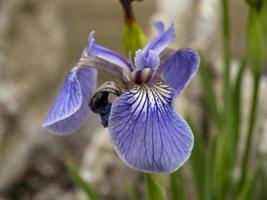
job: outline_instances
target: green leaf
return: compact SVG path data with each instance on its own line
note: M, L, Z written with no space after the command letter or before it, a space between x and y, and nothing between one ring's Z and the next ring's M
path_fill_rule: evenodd
M101 200L101 199L93 189L80 175L77 168L76 167L73 162L69 159L65 159L65 163L67 168L67 170L70 176L76 185L80 187L85 193L88 199L89 200Z
M132 55L130 56L134 57L134 52L135 54L136 50L143 48L147 42L147 40L146 36L139 25L137 23L134 23L130 24L126 24L123 34L123 43L124 49L126 56L129 56L130 51Z
M266 28L267 30L267 20L266 22L267 18L267 11L266 13L267 5L267 0L263 0L262 3L262 4L261 8L259 12L260 12L260 16L262 24L263 25L266 27L264 28L267 32Z
M232 189L233 191L232 184L232 168L232 158L230 154L229 156L229 149L228 149L230 145L228 144L230 139L230 134L225 132L225 129L222 129L223 132L219 134L217 138L216 153L216 163L215 169L216 185L216 199L226 199L226 198L229 194Z
M190 164L193 176L194 184L199 197L201 198L199 199L203 199L204 195L204 187L205 167L205 159L204 142L199 131L199 130L193 122L191 118L192 117L186 117L186 120L189 124L194 134L194 146L190 159Z
M214 121L218 128L220 124L220 115L218 111L217 105L216 103L217 101L215 97L215 94L213 86L214 85L213 82L209 68L209 67L205 62L205 60L202 55L201 60L201 65L199 69L201 78L202 89L205 99L207 103L208 108L211 114L211 117Z
M166 193L164 181L164 177L162 175L156 174L145 174L146 193L146 200L167 200L167 195Z
M251 154L251 150L253 143L254 138L255 140L255 128L257 120L258 105L260 81L261 79L260 75L255 75L253 78L253 85L251 98L249 116L248 123L247 132L245 136L245 141L243 153L241 163L241 174L239 183L238 187L238 191L242 188L249 172L249 161Z
M138 200L138 196L134 186L135 185L131 184L128 186L128 191L130 199L131 200Z
M217 139L218 138L216 135L212 137L210 142L208 146L207 147L207 151L206 153L204 165L205 165L205 169L204 176L205 174L204 180L204 184L203 189L204 187L204 191L203 193L204 197L200 199L207 200L213 200L215 195L215 178L215 174L214 170L215 166L216 145Z
M267 0L264 0L262 3L261 10L260 8L259 14L261 25L263 31L265 42L265 50L267 47L266 47L267 45L267 11L266 13L267 9Z
M247 178L243 188L242 188L241 192L238 197L237 200L249 200L253 199L253 195L256 188L256 182L258 181L261 174L261 170L258 168L255 169L257 170L254 170L253 174Z
M232 163L233 165L236 160L236 158L237 152L239 139L241 116L241 110L240 108L242 107L241 94L243 87L242 89L243 83L242 85L245 69L245 64L247 64L243 61L240 66L239 69L237 76L234 83L233 94L232 98L233 104L233 124L231 138L232 150L231 155L232 159Z
M261 75L263 68L263 64L265 60L265 41L263 31L263 29L257 9L250 9L250 13L247 31L247 56L252 72L256 75Z
M267 196L267 173L265 168L264 161L261 164L259 179L259 184L258 182L259 190L258 192L257 190L257 194L255 198L255 199L260 200L265 200Z
M183 182L183 177L182 170L180 169L170 175L171 186L171 190L172 198L174 200L182 200L186 199L185 192L185 187L184 189L185 184Z
M255 8L259 8L261 6L262 0L246 0L247 3L250 7Z

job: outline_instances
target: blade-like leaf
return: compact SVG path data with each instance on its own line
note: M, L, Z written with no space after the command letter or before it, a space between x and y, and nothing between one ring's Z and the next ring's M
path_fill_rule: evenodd
M74 183L82 189L85 193L88 199L89 200L101 200L101 199L93 189L80 175L77 168L76 167L73 162L69 159L65 159L65 163L67 168L67 170Z
M138 196L135 188L133 184L129 184L128 189L129 199L132 200L138 200Z
M256 182L260 179L257 178L259 178L261 174L261 170L258 168L256 168L251 176L248 177L245 181L244 186L241 191L237 199L238 200L249 200L253 199L254 190L256 189L256 184L257 186Z
M259 179L259 184L258 182L259 187L259 191L257 191L256 195L256 199L259 200L265 200L267 196L267 173L265 167L265 165L261 165Z
M232 148L233 152L231 152L232 158L232 162L236 161L236 158L235 160L237 153L238 145L240 129L241 114L241 110L240 108L242 107L241 94L243 88L242 87L243 76L245 71L245 62L242 62L239 68L239 70L234 84L233 93L233 97L232 95L233 101L233 123L231 139Z
M201 78L202 90L206 102L211 115L211 119L213 119L218 128L219 127L220 121L220 114L219 114L216 102L217 102L213 86L214 85L211 76L210 70L208 65L206 64L204 59L202 55L201 60L201 65L199 69Z
M196 126L191 119L191 117L187 117L186 119L188 122L194 134L194 147L191 156L190 160L190 164L193 176L194 184L199 197L201 198L199 199L203 199L204 195L204 187L205 167L205 154L203 138L202 138L198 128Z
M200 199L209 200L213 200L215 195L214 190L215 192L215 174L214 170L215 164L216 146L218 136L214 136L211 140L207 148L208 148L206 154L204 164L205 164L204 171L204 187L203 185L204 190L203 194L204 196Z
M261 75L263 68L263 64L265 60L266 53L264 36L263 31L263 27L261 22L259 13L256 9L252 8L250 9L250 13L247 31L247 56L251 69L254 74L258 76Z

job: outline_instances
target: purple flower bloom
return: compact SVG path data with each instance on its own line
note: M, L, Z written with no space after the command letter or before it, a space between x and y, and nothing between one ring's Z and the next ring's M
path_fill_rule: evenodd
M186 122L175 110L173 103L174 98L184 89L198 70L200 59L198 53L192 49L183 49L175 51L167 47L175 38L175 32L173 23L165 32L163 22L155 22L158 33L157 37L153 40L143 49L138 50L135 54L134 63L125 59L111 50L101 46L95 43L93 31L89 36L89 46L84 51L77 65L70 71L56 100L52 108L48 114L42 126L51 132L62 135L73 132L80 128L90 114L89 101L93 111L100 114L103 126L108 126L111 140L116 151L122 160L130 167L143 172L170 173L182 166L190 156L193 146L193 135L191 130ZM96 90L96 69L104 71L114 76L117 83L110 82ZM112 103L108 102L107 97L109 93L115 94L119 97Z

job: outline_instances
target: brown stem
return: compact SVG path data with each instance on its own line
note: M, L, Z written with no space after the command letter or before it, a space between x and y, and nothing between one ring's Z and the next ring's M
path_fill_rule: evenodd
M120 2L123 8L124 14L124 19L126 24L130 25L134 23L135 22L135 18L132 7L132 6L131 2L135 0L120 0ZM142 0L138 0L136 1L140 1Z

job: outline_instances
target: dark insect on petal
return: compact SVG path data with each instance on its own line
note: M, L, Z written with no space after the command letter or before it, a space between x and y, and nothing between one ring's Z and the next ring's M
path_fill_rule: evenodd
M96 90L96 91L92 96L89 103L89 107L90 107L92 111L100 115L101 120L101 124L105 127L108 127L108 124L109 116L112 104L108 99L110 93L115 94L113 95L120 96L122 93L122 91L120 87L116 83L112 82L107 82L104 84Z

